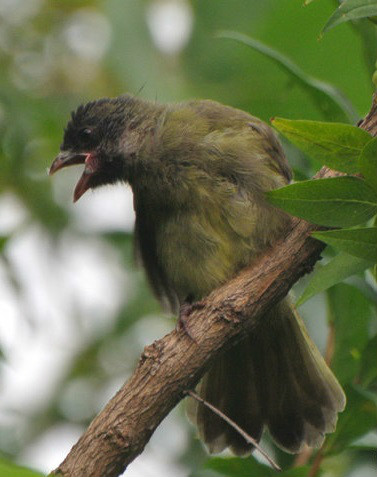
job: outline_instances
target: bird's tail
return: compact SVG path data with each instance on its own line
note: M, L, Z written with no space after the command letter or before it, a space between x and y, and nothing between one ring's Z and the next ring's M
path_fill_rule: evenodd
M224 354L207 373L199 384L197 390L201 397L216 407L234 421L258 442L265 426L270 434L278 446L289 452L298 453L306 445L313 447L320 447L326 433L334 431L337 419L337 413L344 409L346 400L342 388L308 335L302 320L286 299L275 307L260 321L260 325L246 338ZM211 453L217 453L229 447L235 454L242 455L252 451L252 446L238 433L223 420L202 404L190 399L188 412L191 419L197 426L200 438L204 441Z

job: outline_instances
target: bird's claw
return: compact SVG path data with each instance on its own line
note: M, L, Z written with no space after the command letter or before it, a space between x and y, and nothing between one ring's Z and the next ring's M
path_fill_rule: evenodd
M180 306L179 315L176 327L177 331L183 331L190 339L196 343L196 340L191 331L188 323L188 319L192 312L203 307L203 303L202 305L201 302L190 303L186 302Z

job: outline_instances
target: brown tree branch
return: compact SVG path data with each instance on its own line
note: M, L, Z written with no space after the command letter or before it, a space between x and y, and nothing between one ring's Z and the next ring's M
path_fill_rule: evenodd
M369 112L365 118L358 124L360 128L364 129L369 132L372 136L377 136L377 90L374 94L371 108Z
M143 450L157 426L184 396L189 389L193 389L210 364L219 354L232 345L246 333L252 331L269 308L281 300L299 278L311 270L324 248L324 244L312 238L310 233L320 228L301 219L293 218L285 236L254 263L229 282L211 293L187 318L187 325L194 340L187 336L183 330L174 330L163 338L146 347L133 374L94 420L61 464L51 475L61 475L65 477L114 477L119 475ZM377 99L375 95L373 106L375 111L364 119L362 127L377 134ZM314 178L334 177L340 174L325 167Z

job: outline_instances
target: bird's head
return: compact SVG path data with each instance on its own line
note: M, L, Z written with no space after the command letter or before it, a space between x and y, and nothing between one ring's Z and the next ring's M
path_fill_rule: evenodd
M49 170L50 175L61 169L72 165L83 164L84 170L76 186L74 193L74 201L78 200L88 189L92 189L102 185L111 184L120 181L127 181L131 164L138 152L142 138L143 129L142 124L145 119L143 112L144 101L126 95L112 99L102 99L88 103L79 107L72 115L66 127L63 142L60 148L60 152L53 162Z

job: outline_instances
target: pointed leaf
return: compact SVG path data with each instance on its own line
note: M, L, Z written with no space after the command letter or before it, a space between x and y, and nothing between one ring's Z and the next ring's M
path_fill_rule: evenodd
M371 139L370 134L359 128L346 124L321 122L305 120L291 120L280 118L274 118L272 121L273 126L289 140L301 150L310 157L331 168L337 170L351 174L359 172L359 166L358 159L363 149Z
M327 289L353 275L360 273L369 268L374 264L372 262L359 258L353 256L346 253L340 253L324 266L317 265L310 282L298 300L295 306L299 306L315 295L326 290Z
M354 177L340 177L304 181L289 185L283 188L268 192L267 196L270 202L293 215L303 218L313 223L331 227L349 227L365 222L376 214L377 208L377 196L364 180Z
M237 41L246 45L261 53L272 60L304 89L312 98L317 106L326 118L339 121L343 121L347 120L354 124L358 120L358 116L351 103L342 92L330 84L317 79L307 74L296 64L289 58L278 51L251 37L237 32L227 31L223 31L218 33L218 37L231 39Z
M366 228L345 229L316 232L311 234L316 238L330 245L339 250L369 261L373 263L377 263L377 227L364 227Z
M329 30L337 25L347 21L354 20L362 18L371 17L377 15L377 0L344 0L336 10L331 16L325 25L321 33L322 35Z
M363 175L367 183L369 183L374 189L377 193L377 138L374 138L366 144L361 153L359 160L359 167L360 171Z

